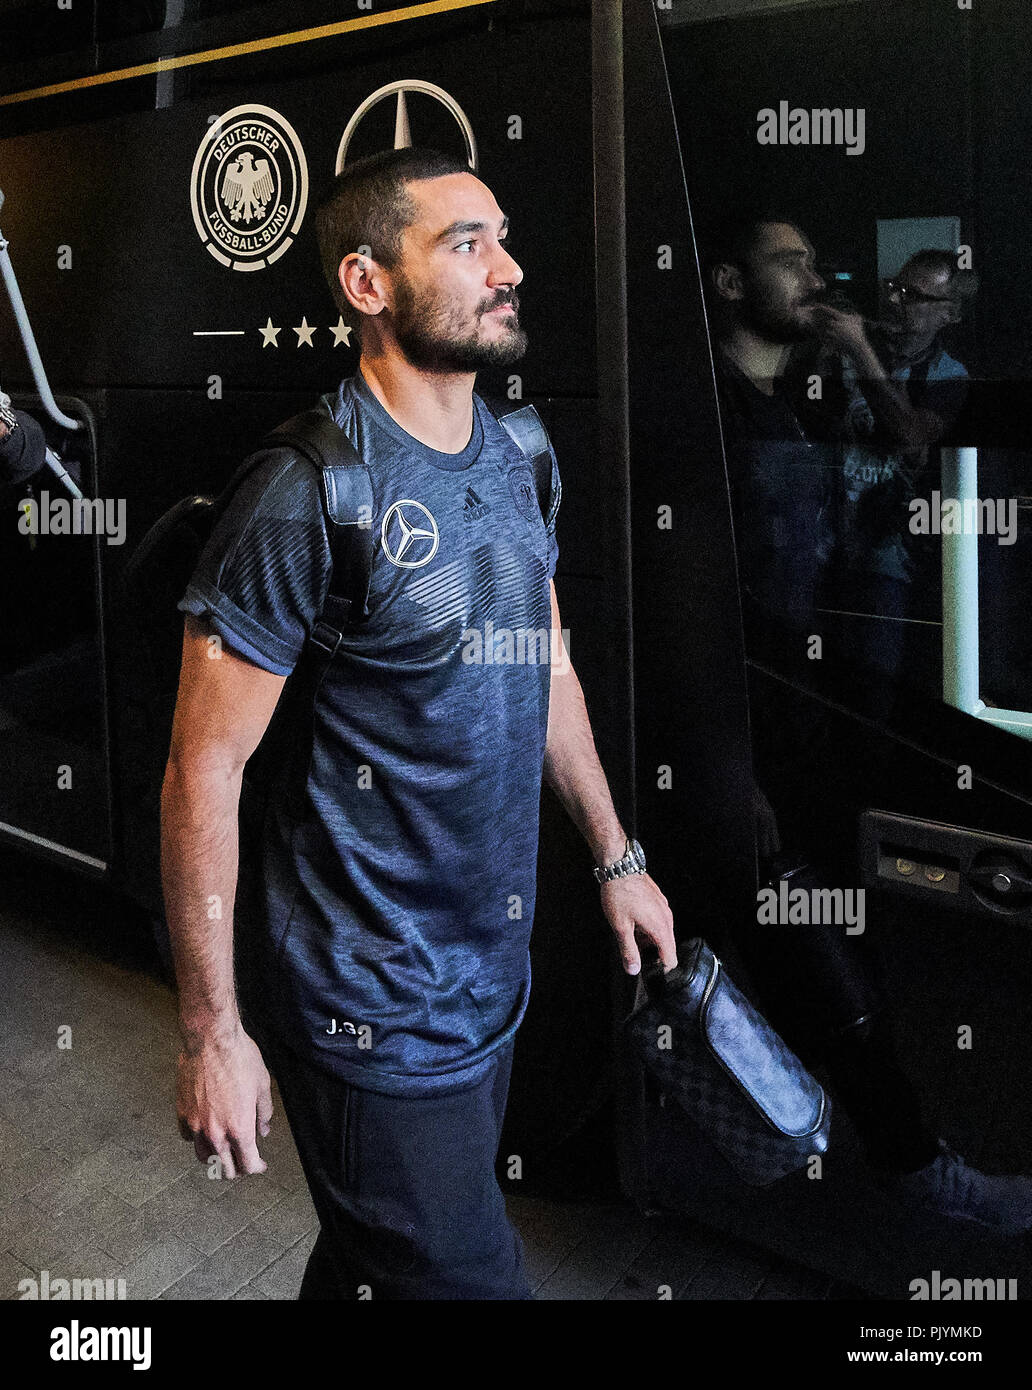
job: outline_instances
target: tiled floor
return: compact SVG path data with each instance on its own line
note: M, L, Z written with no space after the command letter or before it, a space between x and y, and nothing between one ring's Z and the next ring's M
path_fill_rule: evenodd
M151 946L136 924L120 922L118 902L43 865L7 865L0 910L0 1298L17 1299L19 1281L28 1278L124 1278L129 1299L294 1299L315 1234L316 1220L278 1097L272 1133L261 1145L267 1173L231 1182L213 1181L177 1132L172 1084L178 1041L173 996L151 967ZM847 1293L822 1277L666 1217L646 1219L628 1206L558 1203L511 1195L509 1210L524 1239L531 1282L542 1299L656 1299L661 1285L684 1299L825 1298Z

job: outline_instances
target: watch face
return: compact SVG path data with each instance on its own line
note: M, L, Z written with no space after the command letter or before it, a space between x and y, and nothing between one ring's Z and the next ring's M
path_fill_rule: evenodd
M641 846L637 840L632 840L630 848L635 864L640 870L644 870L646 866L646 861L645 854Z

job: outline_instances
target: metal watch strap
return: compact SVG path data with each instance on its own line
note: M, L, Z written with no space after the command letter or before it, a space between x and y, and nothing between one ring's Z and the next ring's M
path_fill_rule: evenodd
M635 847L645 857L636 841L625 838L625 851L622 856L608 865L596 866L593 871L597 882L601 885L620 878L634 876L645 872L644 866L638 864L635 853Z

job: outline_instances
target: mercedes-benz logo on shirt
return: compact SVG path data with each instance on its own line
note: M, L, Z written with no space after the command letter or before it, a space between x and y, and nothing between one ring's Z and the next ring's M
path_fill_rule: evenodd
M436 554L439 544L439 532L437 524L431 513L422 503L409 499L404 499L392 504L384 516L381 530L382 548L388 560L398 568L418 568L428 563Z

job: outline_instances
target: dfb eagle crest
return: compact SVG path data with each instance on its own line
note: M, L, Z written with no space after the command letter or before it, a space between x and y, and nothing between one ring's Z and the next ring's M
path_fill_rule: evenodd
M190 180L191 209L196 230L208 252L224 267L238 271L255 271L273 264L291 246L301 227L308 199L308 174L306 156L296 131L282 114L265 105L245 104L211 118L195 155Z
M255 162L253 153L245 150L226 168L222 182L221 197L231 220L237 222L243 219L247 224L253 219L261 216L274 193L274 182L268 159L260 158Z

